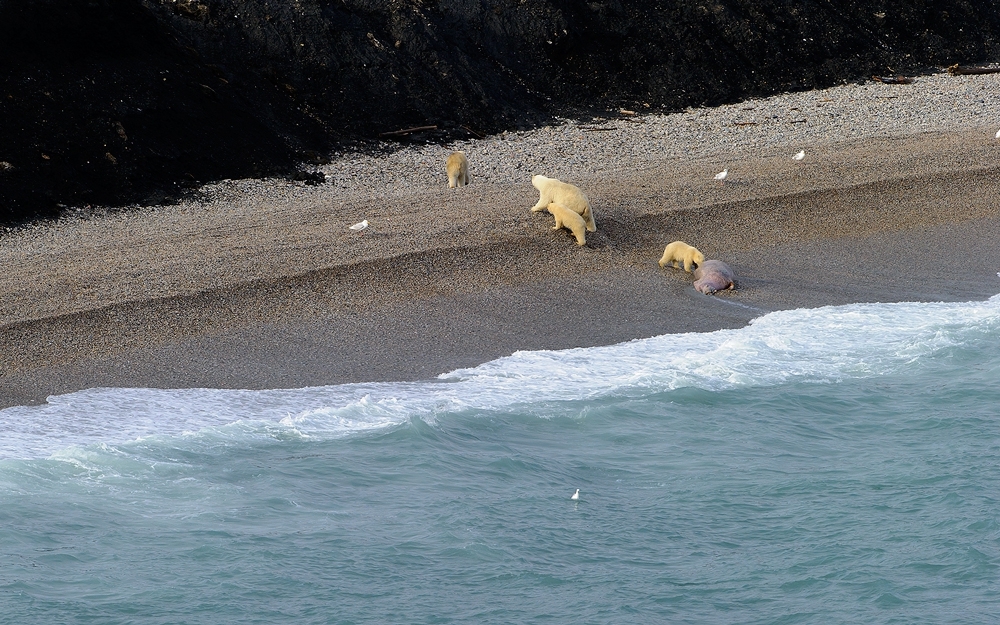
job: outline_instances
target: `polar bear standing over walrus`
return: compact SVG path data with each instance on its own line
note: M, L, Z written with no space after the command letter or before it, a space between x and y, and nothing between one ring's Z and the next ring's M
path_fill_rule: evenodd
M464 151L455 151L447 158L446 168L449 181L449 188L454 188L464 186L469 184L468 161Z
M540 200L531 209L534 213L548 208L550 204L554 203L564 207L574 212L583 218L586 224L586 230L592 232L596 231L596 224L589 201L585 194L577 187L559 180L541 175L534 175L532 179L532 185L540 192Z
M701 265L704 261L704 255L698 250L682 241L673 241L666 246L663 254L658 264L662 268L669 264L674 267L679 267L683 265L684 270L690 273L694 267Z
M576 239L578 245L583 247L586 243L586 235L587 225L583 217L571 210L557 203L550 203L547 207L548 212L554 216L555 220L555 225L552 230L557 230L564 227L572 232Z

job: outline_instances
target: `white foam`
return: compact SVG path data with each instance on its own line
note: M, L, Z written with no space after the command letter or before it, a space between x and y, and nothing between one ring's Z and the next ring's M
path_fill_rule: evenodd
M689 386L717 390L749 385L773 385L793 378L822 381L889 373L919 358L996 330L1000 321L1000 295L985 302L963 303L940 303L866 304L775 312L757 319L744 328L706 333L667 335L605 347L556 351L521 352L471 369L459 370L441 377L469 382L476 381L498 398L515 395L525 401L595 397L629 389L669 390Z
M266 391L202 389L165 390L143 389L94 389L53 397L43 406L10 408L0 412L0 458L44 457L71 446L124 442L151 436L275 437L286 436L331 438L395 426L417 417L432 422L438 415L466 409L497 410L543 402L583 400L614 395L648 394L686 387L721 390L744 386L775 385L790 380L834 382L847 378L876 376L896 372L944 349L973 342L1000 331L1000 295L983 302L866 304L785 311L767 314L741 329L662 336L603 347L550 351L519 352L474 368L456 370L426 382L361 384Z

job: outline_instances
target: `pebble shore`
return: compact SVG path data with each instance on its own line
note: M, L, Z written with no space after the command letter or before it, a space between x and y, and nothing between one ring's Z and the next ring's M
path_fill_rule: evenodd
M664 244L682 236L750 277L736 298L718 298L756 311L872 297L855 290L856 268L826 267L808 283L841 281L825 300L801 291L780 293L778 277L756 270L763 251L847 237L882 237L908 229L943 228L997 218L995 174L1000 153L1000 75L951 76L941 72L900 85L867 82L661 115L634 110L448 145L388 145L380 153L336 155L321 168L327 182L315 186L281 179L226 180L207 185L191 200L173 205L119 209L79 206L60 221L0 231L0 343L6 344L2 374L139 352L193 337L219 335L254 325L325 319L349 312L355 320L407 313L406 301L489 296L497 318L514 319L519 313L516 288L546 284L569 288L586 273L595 293L668 307L660 294L687 294L691 281L655 267ZM579 185L594 204L599 230L579 249L567 230L553 232L551 215L528 212L538 197L529 180L536 172ZM661 324L653 314L641 329L617 328L589 341L627 340L645 332L682 331L744 322L750 317L703 317L701 325ZM471 185L449 190L443 164L451 150L468 152ZM463 347L473 360L504 350L551 345L540 339L556 329L536 326L537 339ZM241 384L295 384L299 378L255 381L249 373ZM391 334L374 347L391 356ZM981 292L968 284L945 298ZM730 172L725 184L712 179L724 167ZM348 227L364 219L371 225L359 233ZM893 259L873 256L888 272ZM786 270L799 261L793 254L784 261ZM388 377L416 375L401 369ZM608 321L622 313L608 309Z
M641 107L589 120L563 120L562 124L525 132L508 132L482 140L458 142L449 147L474 155L475 181L503 184L514 178L545 172L547 176L587 181L617 173L653 168L668 160L703 160L725 165L734 154L789 157L804 147L827 147L855 139L969 130L1000 125L1000 74L955 77L943 72L916 78L912 84L886 84L870 81L820 90L785 94L718 107L693 109L665 115L645 113ZM366 189L372 192L405 192L412 187L440 184L444 149L437 145L402 149L386 156L342 158L323 168L331 184L346 190Z
M537 201L529 178L536 172L575 183L589 193L599 213L611 211L620 185L674 172L661 195L670 198L657 209L683 208L782 192L777 186L741 186L752 169L764 170L771 182L782 177L766 167L770 160L785 165L798 150L807 149L806 167L844 143L892 138L1000 127L1000 75L954 76L942 73L918 77L913 84L896 85L868 82L663 115L626 112L614 117L578 121L443 146L412 146L376 155L345 155L322 167L328 182L317 186L277 179L227 180L205 186L198 200L171 205L113 211L82 207L60 221L0 232L0 318L9 323L99 308L113 303L196 293L235 284L429 249L482 244L536 230L525 208ZM888 168L845 171L832 167L811 173L812 180L791 182L798 190L853 184L890 176L920 154L888 154L880 161ZM451 149L465 150L470 157L472 186L448 193L443 163ZM729 167L731 184L723 190L702 183L723 167ZM369 218L371 229L358 237L346 227ZM490 214L489 224L475 223L482 210Z

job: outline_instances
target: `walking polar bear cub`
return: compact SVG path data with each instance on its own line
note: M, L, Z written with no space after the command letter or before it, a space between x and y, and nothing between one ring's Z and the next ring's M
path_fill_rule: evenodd
M572 232L576 239L578 245L582 246L586 244L586 235L587 225L583 217L571 210L557 203L548 203L547 208L548 212L554 216L555 220L555 225L552 230L557 230L564 227Z
M704 263L704 255L698 250L682 241L674 241L667 245L659 262L659 267L664 267L669 264L674 267L680 267L682 263L685 271L690 272L696 267Z
M532 179L532 185L540 192L540 200L531 209L534 213L548 208L554 203L566 208L582 217L585 222L587 231L596 232L596 223L594 218L593 211L585 194L577 187L559 180L541 175L534 175Z
M461 187L469 184L468 161L464 151L454 151L448 158L446 164L446 168L449 181L449 188Z

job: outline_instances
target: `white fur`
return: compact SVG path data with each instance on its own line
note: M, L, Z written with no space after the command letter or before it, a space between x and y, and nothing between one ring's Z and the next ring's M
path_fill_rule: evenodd
M464 151L455 151L448 157L446 166L449 182L449 188L461 187L469 184L468 161Z
M575 237L579 246L585 245L586 241L586 232L587 228L584 218L575 212L557 203L550 203L547 207L548 212L554 216L555 220L555 225L552 229L556 230L564 227L572 232Z
M540 192L540 200L531 209L534 213L546 209L552 202L567 208L579 215L585 220L586 230L592 232L597 230L592 208L586 195L577 187L571 184L565 183L557 179L549 178L542 175L534 175L532 179L532 185Z
M690 272L696 267L704 262L704 255L698 250L682 241L674 241L667 245L659 262L659 266L663 267L669 264L673 267L680 267L682 264L685 271Z

